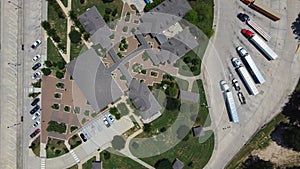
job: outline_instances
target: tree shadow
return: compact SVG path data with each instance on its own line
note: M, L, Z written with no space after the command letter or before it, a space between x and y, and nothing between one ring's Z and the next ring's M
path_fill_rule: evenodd
M300 40L300 13L299 13L297 18L296 18L295 22L293 22L291 27L293 31L293 33L297 36L294 38Z

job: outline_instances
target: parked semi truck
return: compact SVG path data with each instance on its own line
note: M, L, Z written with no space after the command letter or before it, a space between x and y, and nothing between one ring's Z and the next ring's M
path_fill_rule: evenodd
M252 76L255 82L256 81L258 83L263 84L265 81L264 77L261 74L255 63L252 58L248 53L243 47L240 46L236 48L237 51L240 56L241 57L244 64L248 70L249 72Z
M231 61L232 61L233 64L236 69L236 70L247 90L250 95L257 95L259 92L255 85L255 84L249 73L244 66L243 67L241 61L237 58L233 57Z
M229 91L229 87L226 81L223 80L220 82L223 92L224 90L224 94L225 102L227 110L229 113L231 121L235 123L238 123L239 121L238 115L235 103L232 92Z
M261 52L263 54L270 60L274 60L279 56L261 39L260 37L249 30L245 29L241 29L243 30L241 31L244 36L249 39L249 41L253 43Z
M270 8L260 0L240 0L249 6L251 8L261 13L271 19L275 21L280 20L281 14L277 12Z
M247 14L241 13L240 14L239 12L238 17L242 22L246 22L246 24L250 27L262 37L267 41L269 41L271 38L272 37L257 24L252 20L250 18Z

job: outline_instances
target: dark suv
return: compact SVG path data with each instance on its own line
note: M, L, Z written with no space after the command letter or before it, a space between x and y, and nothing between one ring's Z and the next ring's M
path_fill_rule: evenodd
M32 70L37 70L40 66L41 68L41 63L36 63L32 68Z
M40 100L40 98L36 98L32 101L31 106L35 106Z
M32 115L40 109L40 107L41 106L37 105L30 111L30 115L31 113Z
M86 136L82 133L81 132L80 136L85 143L87 140Z

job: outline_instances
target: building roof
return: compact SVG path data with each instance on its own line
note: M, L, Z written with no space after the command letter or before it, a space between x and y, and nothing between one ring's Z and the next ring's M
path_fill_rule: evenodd
M203 135L203 131L202 133L203 129L201 126L197 126L192 128L193 134L195 137L198 137Z
M123 92L112 77L110 72L106 70L106 68L102 61L93 48L91 48L66 65L68 71L72 76L75 82L79 87L87 99L89 103L93 107L95 111L99 111L112 102L113 102L122 96Z
M181 20L184 15L190 10L192 9L187 0L166 0L148 12L143 15L140 20L141 20L141 24L139 26L139 30L144 33L151 33L155 34L160 33L164 30L168 28L172 25ZM155 35L152 36L155 37Z
M102 161L93 161L92 164L92 169L102 169Z
M100 28L105 26L106 24L102 17L95 6L94 6L90 8L89 8L81 15L78 18L80 22L83 26L86 31L87 32L91 35L92 35Z
M133 78L129 86L129 98L132 99L134 104L140 111L141 116L144 123L148 123L154 120L160 116L161 115L160 111L161 107L144 82L139 82L137 79Z
M180 161L180 160L176 158L174 162L173 163L173 169L182 169L184 167L184 163Z
M169 64L173 63L178 59L183 56L187 53L194 48L198 46L198 43L194 35L191 34L189 28L185 28L184 30L173 37L171 38L160 46L161 50L159 51L157 55L162 64L163 63L167 61Z
M100 28L97 30L96 31L90 38L94 45L100 44L103 48L108 49L110 49L112 47L112 43L110 37L113 33L111 31L108 27L108 26L104 25L106 26Z

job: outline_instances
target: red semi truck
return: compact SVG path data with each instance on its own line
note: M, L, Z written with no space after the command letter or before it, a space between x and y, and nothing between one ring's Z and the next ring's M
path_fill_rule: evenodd
M265 55L269 60L274 60L279 56L261 39L260 37L249 30L245 29L242 29L241 33L248 39L249 39L249 41L253 43L255 47L259 49L260 52L261 50L261 53Z

